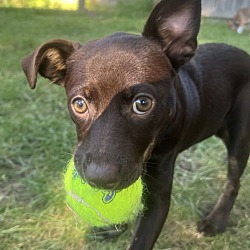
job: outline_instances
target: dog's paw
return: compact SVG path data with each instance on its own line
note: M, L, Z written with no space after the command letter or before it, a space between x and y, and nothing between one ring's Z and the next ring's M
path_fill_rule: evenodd
M127 224L123 224L121 225L116 225L102 228L96 227L91 228L85 235L87 239L93 240L97 240L101 241L106 240L110 240L118 237L124 233L127 230L128 226Z
M198 231L206 236L213 236L217 234L223 233L224 232L226 227L225 223L221 222L221 220L214 218L208 218L208 217L204 219L198 224Z

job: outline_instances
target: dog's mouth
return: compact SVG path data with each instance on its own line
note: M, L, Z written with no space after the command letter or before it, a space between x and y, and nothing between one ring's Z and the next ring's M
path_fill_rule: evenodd
M82 163L75 157L74 158L75 166L79 174L84 181L94 188L105 190L114 190L119 191L123 189L127 188L137 181L141 177L142 173L143 163L142 161L132 164L131 163L126 166L114 166L114 164L103 163L99 165L97 164L87 164L86 162Z
M115 190L121 191L119 190L125 189L132 185L140 178L142 174L141 171L138 170L136 171L130 176L126 179L122 180L119 184L119 186L118 184L115 188ZM141 170L141 167L140 168Z
M110 183L108 182L100 186L98 186L94 183L88 183L92 186L100 189L107 190L113 190L120 191L129 187L135 183L141 176L141 173L138 171L135 172L137 173L134 173L126 178L121 178L119 182Z
M86 177L84 178L87 183L94 188L110 191L116 190L114 191L120 191L127 188L135 183L141 176L140 174L136 174L136 175L131 176L125 179L120 181L121 182L110 182L104 183L101 185L99 185L95 182L91 180L88 180Z

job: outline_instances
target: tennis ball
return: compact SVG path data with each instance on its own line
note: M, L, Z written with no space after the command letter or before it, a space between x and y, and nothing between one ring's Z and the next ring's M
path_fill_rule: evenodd
M81 220L93 227L106 227L112 225L116 225L131 221L142 211L143 206L141 200L142 199L143 185L141 179L139 179L127 188L119 191L111 190L110 191L93 188L81 178L74 166L73 160L71 160L68 165L64 176L64 180L66 193L66 202L69 207Z

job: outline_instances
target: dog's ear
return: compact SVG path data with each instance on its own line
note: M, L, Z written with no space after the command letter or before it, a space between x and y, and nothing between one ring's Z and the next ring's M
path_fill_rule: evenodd
M189 61L194 54L196 50L197 46L197 36L199 31L201 14L201 0L161 0L157 6L153 10L147 21L142 35L150 39L152 39L160 43L165 53L170 60L176 71L180 66Z
M62 40L58 39L59 40L53 40L48 42L44 44L38 48L32 53L25 57L22 61L22 67L31 88L33 89L36 87L37 77L37 73L46 78L50 80L54 83L64 86L65 82L64 83L66 72L66 62L70 55L81 46L80 44L66 40Z

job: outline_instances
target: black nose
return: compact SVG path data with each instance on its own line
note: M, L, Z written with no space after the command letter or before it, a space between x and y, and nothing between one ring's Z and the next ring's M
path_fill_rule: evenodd
M93 187L96 188L106 190L116 190L119 185L119 183L118 182L112 183L100 182L100 181L95 179L94 182L89 180L87 180L88 184Z
M115 167L111 166L95 164L91 163L87 165L87 166L84 173L84 176L86 180L91 186L103 189L114 190L119 186L119 178L116 170Z
M100 163L101 164L96 164L92 161L91 163L85 165L84 175L85 179L91 186L96 187L102 189L110 190L114 190L119 186L120 180L116 166L114 166L110 164L106 164Z

